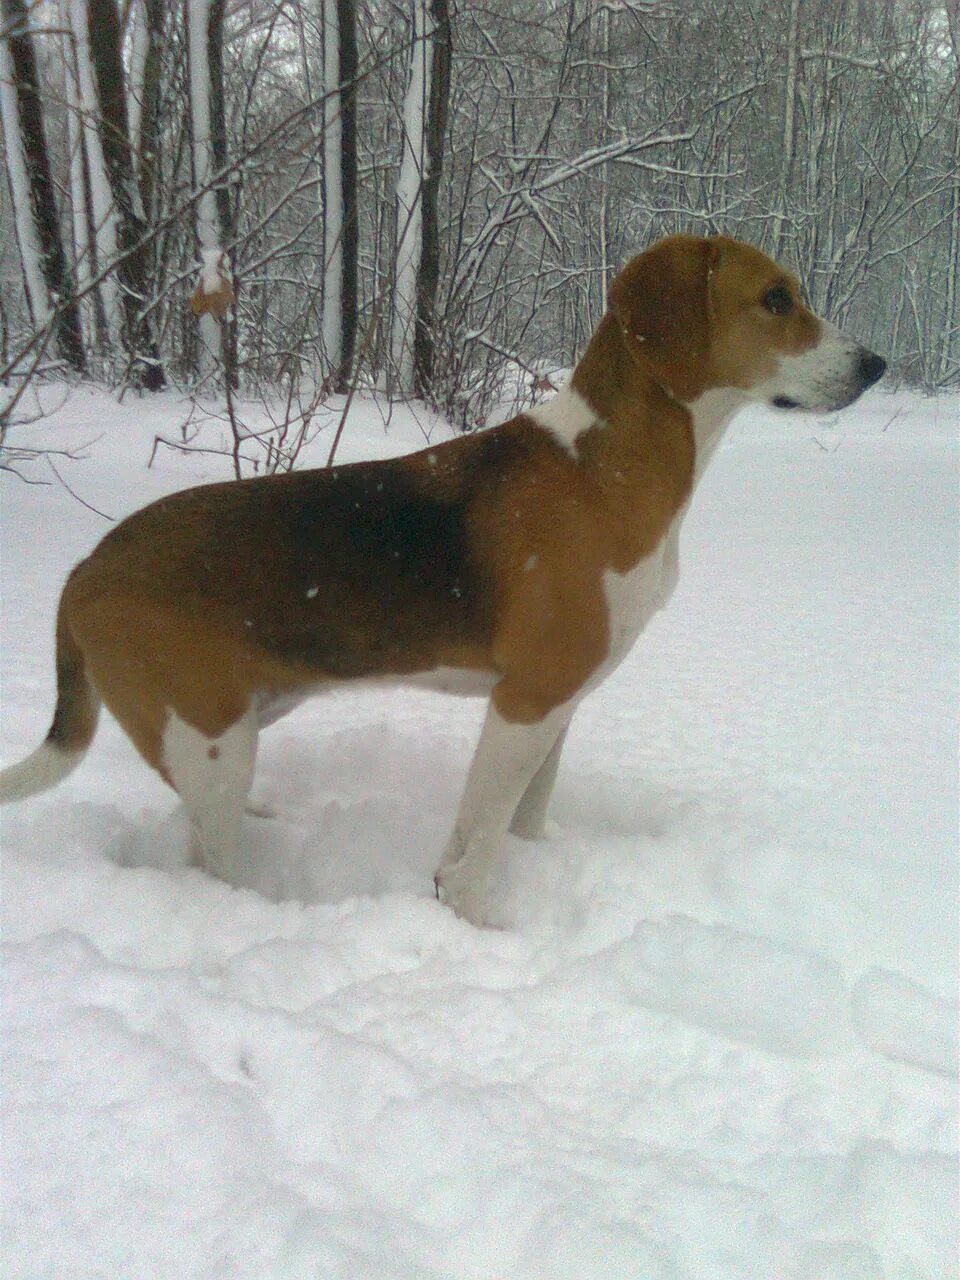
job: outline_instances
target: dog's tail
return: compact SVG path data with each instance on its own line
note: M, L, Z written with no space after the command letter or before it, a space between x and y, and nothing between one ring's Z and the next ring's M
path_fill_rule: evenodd
M100 699L87 676L83 654L72 636L62 601L57 620L56 649L57 702L51 726L45 741L31 754L20 762L0 771L0 804L21 800L54 786L71 773L83 757L95 734L99 713Z

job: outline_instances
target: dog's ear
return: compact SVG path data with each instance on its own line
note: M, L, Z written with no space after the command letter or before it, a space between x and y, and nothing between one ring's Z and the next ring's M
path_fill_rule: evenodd
M677 234L658 242L627 264L610 285L609 306L633 359L676 398L688 402L697 398L705 387L710 340L710 276L720 253L718 241Z

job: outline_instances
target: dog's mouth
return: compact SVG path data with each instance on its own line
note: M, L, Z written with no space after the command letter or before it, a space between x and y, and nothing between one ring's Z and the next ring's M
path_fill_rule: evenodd
M782 393L771 396L769 403L775 408L788 411L803 411L815 413L833 412L846 408L860 397L863 392L876 383L886 370L886 363L883 358L866 351L860 351L857 363L847 379L838 385L832 378L819 386L812 386L805 403Z

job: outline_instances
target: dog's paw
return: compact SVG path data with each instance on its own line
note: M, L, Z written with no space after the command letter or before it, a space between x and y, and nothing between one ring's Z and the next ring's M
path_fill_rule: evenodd
M537 842L554 839L558 831L557 825L554 821L540 817L529 818L519 814L514 817L509 829L510 833L526 841Z
M479 928L486 926L486 895L480 891L470 878L464 874L459 864L441 866L434 878L435 891L438 900L452 909L457 916Z
M268 801L249 798L244 802L244 813L252 817L265 820L274 820L280 817L280 812L275 805Z

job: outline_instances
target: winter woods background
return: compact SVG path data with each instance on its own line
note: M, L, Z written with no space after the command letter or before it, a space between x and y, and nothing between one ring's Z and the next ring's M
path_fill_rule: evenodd
M677 230L721 231L756 242L796 270L814 307L890 357L898 379L930 390L960 383L960 97L960 20L956 5L919 0L623 0L394 0L2 0L0 83L6 177L0 213L0 379L14 389L31 373L68 372L146 389L169 385L318 398L358 383L435 402L465 429L479 425L503 395L536 396L552 368L570 362L601 314L607 285L617 266L655 237Z

